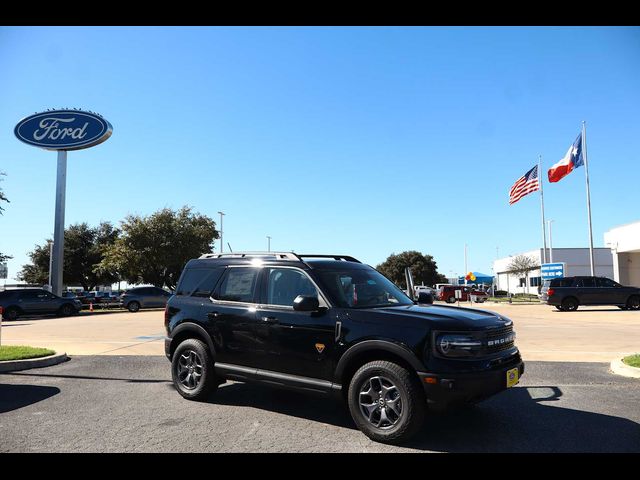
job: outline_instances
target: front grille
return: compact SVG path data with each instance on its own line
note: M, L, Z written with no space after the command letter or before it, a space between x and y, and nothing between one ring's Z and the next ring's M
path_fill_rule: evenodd
M493 329L486 332L486 337L483 343L486 354L491 354L506 350L513 348L515 341L515 336L513 332L513 326L509 324L509 326Z

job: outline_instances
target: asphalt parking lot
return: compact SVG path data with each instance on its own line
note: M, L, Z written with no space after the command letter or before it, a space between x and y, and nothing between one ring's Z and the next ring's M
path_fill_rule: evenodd
M183 400L170 384L169 363L165 358L154 356L78 356L65 363L51 367L0 375L0 452L640 452L640 381L610 374L605 363L528 362L526 374L519 385L470 409L430 415L422 433L408 445L397 447L372 442L355 428L346 409L339 403L319 396L237 383L227 383L205 404Z

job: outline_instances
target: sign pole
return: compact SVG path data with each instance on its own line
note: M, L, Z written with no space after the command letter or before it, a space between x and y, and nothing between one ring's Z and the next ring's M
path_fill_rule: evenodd
M52 254L52 273L51 277L52 293L59 296L62 296L64 257L64 235L66 188L67 154L66 150L59 150L57 160L57 176L55 206L54 237Z

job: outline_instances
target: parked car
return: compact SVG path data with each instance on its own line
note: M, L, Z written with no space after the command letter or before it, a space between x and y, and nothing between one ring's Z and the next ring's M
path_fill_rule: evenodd
M57 314L63 316L68 316L80 311L82 307L80 301L74 298L66 298L57 296L43 289L17 289L13 290L7 290L0 292L0 306L4 308L3 318L10 320L16 320L19 316L37 314Z
M461 290L461 296L460 301L469 301L471 296L474 296L475 302L478 303L484 303L488 297L487 293L474 287L462 285L446 285L439 288L437 299L449 303L454 303L458 300L455 296L455 290Z
M516 385L524 371L524 364L516 347L512 321L495 313L449 306L417 305L392 282L374 269L349 256L331 255L300 255L290 252L236 253L207 255L189 261L165 310L165 353L171 364L171 372L175 389L187 400L205 400L226 380L249 381L331 395L346 401L356 426L372 440L391 443L404 442L421 429L427 407L442 408L455 403L475 403Z
M623 286L607 277L581 276L573 276L554 279L545 281L541 290L541 301L553 306L562 311L574 311L581 305L615 305L622 309L640 310L640 288Z
M142 308L152 308L165 307L167 301L172 294L166 290L156 287L136 287L125 291L120 298L120 305L132 312L136 312Z
M414 286L414 298L418 298L418 296L420 292L424 292L430 294L435 299L437 296L437 292L434 288L422 285L418 285L420 286Z

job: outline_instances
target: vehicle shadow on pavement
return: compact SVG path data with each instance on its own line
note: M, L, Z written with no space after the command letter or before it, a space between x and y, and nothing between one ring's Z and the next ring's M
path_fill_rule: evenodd
M56 387L44 386L26 385L0 384L0 413L5 413L14 410L22 408L49 398L60 393L60 389Z
M345 428L357 429L349 413L347 406L339 400L332 397L255 384L233 383L223 385L206 401L211 404L255 408L283 414L289 416L307 419L313 421Z
M131 383L163 383L172 384L171 380L159 379L138 379L132 378L110 377L99 376L81 375L59 374L28 373L18 372L9 372L4 374L6 375L36 377L47 377L71 379L90 380L96 380L119 381Z
M439 414L432 414L428 417L423 431L404 447L425 450L449 452L638 452L640 448L640 425L630 420L623 418L548 405L541 403L558 401L563 392L556 386L515 387L478 405L464 409L454 410Z

